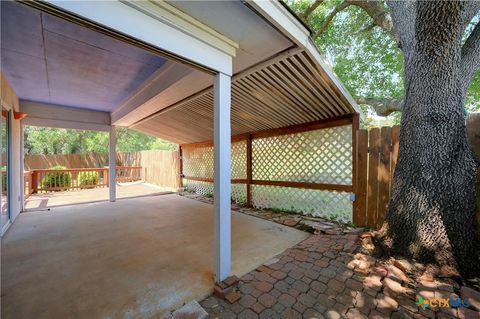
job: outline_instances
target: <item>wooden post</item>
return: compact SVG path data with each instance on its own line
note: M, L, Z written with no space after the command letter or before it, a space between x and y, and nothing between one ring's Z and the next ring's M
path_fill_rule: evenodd
M369 159L368 166L369 164L368 173L368 204L367 211L368 215L367 222L367 227L375 228L377 224L378 200L378 176L379 156L379 152L380 132L379 128L372 128L369 132Z
M390 192L391 168L390 166L391 162L391 153L392 143L391 139L392 135L392 131L390 127L381 127L380 153L378 173L378 212L377 217L376 228L379 229L382 225L385 219L386 211L388 204L390 196Z
M252 135L248 134L246 141L247 145L247 168L246 166L247 172L247 184L246 182L247 191L246 196L247 194L247 204L246 202L247 207L252 207L252 193L251 189L252 179Z
M183 152L181 144L179 147L179 189L182 189L183 187Z
M38 172L34 170L32 172L32 177L31 193L34 194L38 192Z
M352 138L352 183L353 193L355 197L354 200L354 204L357 199L358 195L358 191L357 187L358 183L357 169L358 147L358 140L359 118L359 114L355 113L352 117L352 124L351 122L352 130L352 134L351 132ZM354 208L352 211L352 222L355 214ZM355 207L355 204L352 206Z

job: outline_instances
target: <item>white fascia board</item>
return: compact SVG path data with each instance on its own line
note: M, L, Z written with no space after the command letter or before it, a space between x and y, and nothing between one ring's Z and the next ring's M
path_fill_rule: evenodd
M117 0L113 1L81 1L47 0L47 2L57 7L75 14L94 22L173 54L214 71L232 75L232 55L226 52L235 48L233 41L223 41L220 49L218 45L223 36L219 35L207 37L206 26L200 31L191 23L188 29L196 31L186 32L188 24L185 19L177 23L172 22L174 14L168 12L160 6L149 2L121 2Z
M78 108L28 101L20 101L20 111L28 114L27 117L22 120L22 124L28 125L48 127L102 131L109 131L110 127L110 113Z
M356 102L337 77L332 69L324 60L310 36L309 32L294 16L277 1L253 0L249 0L248 3L278 29L300 47L305 49L309 55L329 77L340 92L357 113L361 113Z

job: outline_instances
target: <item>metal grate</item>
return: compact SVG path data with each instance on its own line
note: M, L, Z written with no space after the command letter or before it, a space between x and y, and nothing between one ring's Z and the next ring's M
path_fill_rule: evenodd
M261 209L278 209L284 211L300 212L304 214L320 217L324 217L344 222L352 222L352 203L350 200L350 193L296 188L272 186L252 185L252 195L253 207Z
M254 180L284 181L350 185L352 184L352 131L351 126L347 125L293 134L276 136L256 139L252 141L252 175Z

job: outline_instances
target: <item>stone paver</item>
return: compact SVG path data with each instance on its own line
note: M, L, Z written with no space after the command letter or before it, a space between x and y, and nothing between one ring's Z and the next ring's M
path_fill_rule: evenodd
M441 297L449 297L459 290L450 284L431 281L412 282L407 275L410 271L406 269L411 266L400 263L385 265L367 255L356 253L351 249L352 245L357 249L359 245L358 236L349 234L333 235L323 233L312 235L306 240L278 255L273 263L265 264L240 278L238 289L242 296L239 300L230 305L214 296L209 297L200 303L209 314L209 318L226 318L226 314L234 318L390 318L480 318L475 302L469 309L440 308L423 310L416 303L417 296L421 295L426 298ZM478 292L463 288L462 294L472 296Z

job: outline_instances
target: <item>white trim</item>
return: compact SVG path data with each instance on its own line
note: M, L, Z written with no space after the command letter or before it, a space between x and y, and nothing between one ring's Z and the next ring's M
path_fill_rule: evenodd
M215 30L188 15L165 1L125 1L119 0L124 3L155 18L160 21L189 35L232 56L236 56L236 51L239 47L238 43L221 34Z
M24 138L24 124L20 122L20 174L21 178L20 189L20 211L21 213L24 209L25 197L25 189L24 191L25 179L24 175L25 169L25 160L24 147L25 143ZM29 189L33 186L29 185Z
M116 130L115 126L111 126L109 130L109 202L116 202Z
M146 3L142 4L130 2L121 2L117 0L92 2L84 1L46 0L51 4L89 20L112 29L129 36L147 43L197 64L218 72L224 73L228 75L232 75L232 55L225 53L225 50L231 50L231 42L224 42L222 48L218 47L219 36L215 37L216 44L211 41L212 33L207 37L204 33L208 27L204 26L203 31L199 31L198 26L191 24L187 26L185 19L181 20L177 19L175 23L166 20L165 16L170 15L170 18L175 20L171 13L166 12L161 6ZM187 35L185 28L189 30Z
M109 125L96 124L92 123L88 123L72 121L62 120L49 119L31 118L28 117L22 120L22 124L34 126L47 127L56 128L75 129L82 130L105 131L109 131L110 127Z
M231 104L231 76L220 73L215 77L214 86L214 187L214 203L215 261L215 280L219 282L227 278L231 272L231 186L230 182L231 152L231 126L230 122Z
M27 117L22 120L22 124L27 125L50 127L78 129L102 131L110 131L110 113L90 110L36 102L28 101L20 101L20 111L27 113Z

